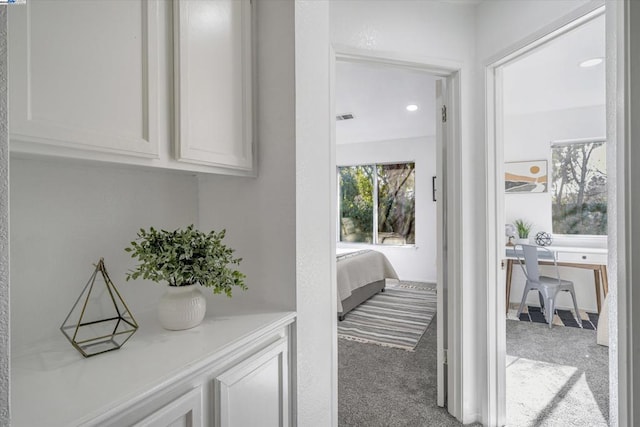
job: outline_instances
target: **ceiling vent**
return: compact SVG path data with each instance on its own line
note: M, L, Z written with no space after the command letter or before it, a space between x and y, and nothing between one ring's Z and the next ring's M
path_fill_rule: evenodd
M336 118L337 121L348 120L354 119L355 118L353 114L351 113L344 113L346 114L337 115Z

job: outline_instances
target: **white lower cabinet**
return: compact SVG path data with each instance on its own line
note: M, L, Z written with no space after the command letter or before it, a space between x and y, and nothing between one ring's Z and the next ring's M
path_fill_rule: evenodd
M104 423L92 424L102 426L167 427L202 427L206 426L227 427L286 427L291 425L289 410L290 406L288 333L283 331L277 335L272 335L266 340L222 360L217 360L185 378L171 382L162 390L152 394L146 399L124 410Z
M215 426L220 427L247 426L280 427L289 425L288 362L287 340L283 338L239 364L217 376L215 380Z
M296 424L293 410L294 392L291 387L295 371L290 355L295 353L290 337L295 321L295 312L236 313L228 314L220 310L217 316L206 317L200 326L184 331L168 331L161 328L153 310L138 315L136 319L141 327L134 337L120 350L84 359L59 336L42 344L37 354L12 359L12 427L46 426L51 427L168 427L187 426L191 427L216 426L251 427L290 426Z

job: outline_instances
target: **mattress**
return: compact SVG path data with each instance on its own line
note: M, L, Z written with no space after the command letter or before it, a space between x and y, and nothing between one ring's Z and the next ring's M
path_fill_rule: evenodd
M351 297L357 289L365 287L370 284L388 279L398 279L397 273L387 258L383 253L368 249L352 251L343 250L337 251L337 310L339 314L345 314L342 302ZM371 295L358 293L358 297L364 300L368 299Z

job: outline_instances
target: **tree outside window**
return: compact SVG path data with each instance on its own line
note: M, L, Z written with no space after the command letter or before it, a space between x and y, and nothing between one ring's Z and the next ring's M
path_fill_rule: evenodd
M606 147L604 141L582 142L552 143L552 168L553 172L552 191L552 210L553 232L557 234L588 235L607 235L607 190L606 167Z
M340 191L340 241L392 245L406 245L415 244L415 163L400 163L338 167Z

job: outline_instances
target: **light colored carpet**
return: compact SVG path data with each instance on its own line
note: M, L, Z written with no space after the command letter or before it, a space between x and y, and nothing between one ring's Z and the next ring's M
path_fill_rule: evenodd
M338 323L338 337L348 340L413 351L433 318L436 310L436 293L433 287L418 286L415 282L401 282L397 284L387 285L384 292L380 292L345 315L344 320Z
M507 333L507 426L518 427L560 426L564 427L581 426L595 427L608 425L609 407L608 378L608 348L596 344L596 332L592 330L554 326L550 330L546 324L508 320L506 325Z
M510 362L518 361L507 368L507 419L509 427L538 426L604 426L608 420L608 348L595 345L595 331L561 327L549 328L543 324L507 321L507 347ZM338 342L339 381L338 386L339 410L339 426L350 427L406 426L417 427L435 426L439 427L458 426L462 425L436 404L436 322L435 317L413 352L344 340ZM546 376L559 377L545 382L546 386L540 388L538 379ZM535 369L536 376L527 374L529 369Z

